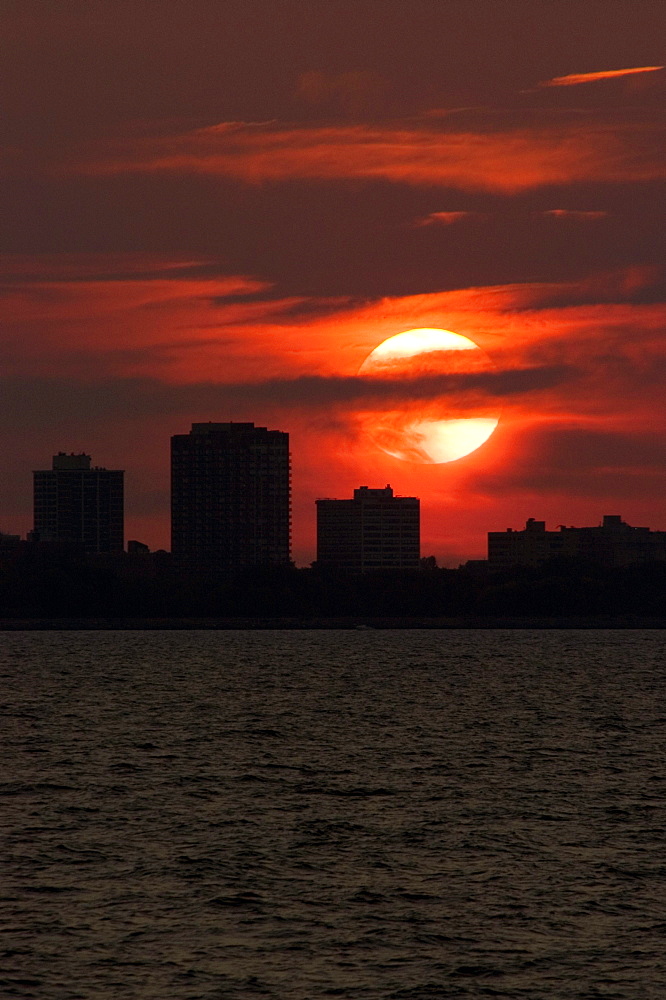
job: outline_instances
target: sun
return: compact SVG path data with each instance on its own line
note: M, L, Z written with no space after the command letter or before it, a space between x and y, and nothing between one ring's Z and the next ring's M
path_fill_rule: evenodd
M472 416L459 416L459 404L455 399L443 396L435 400L418 400L395 410L367 413L361 418L364 429L382 451L401 460L424 464L441 464L457 460L473 452L486 442L499 424L499 412L487 412L482 403ZM423 328L409 330L389 338L377 346L368 356L359 369L359 374L395 379L444 374L466 374L493 370L494 366L486 354L469 338L444 329Z

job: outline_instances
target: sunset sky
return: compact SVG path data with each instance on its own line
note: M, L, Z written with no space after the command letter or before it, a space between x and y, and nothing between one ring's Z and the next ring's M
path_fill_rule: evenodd
M598 524L603 514L621 514L628 522L666 530L664 274L664 136L666 4L658 0L100 0L4 0L0 6L0 112L2 119L0 350L2 463L0 530L24 534L32 525L32 469L47 468L55 451L87 451L95 464L126 469L126 537L169 549L169 438L197 421L246 421L290 432L293 468L293 555L300 566L314 559L315 497L347 497L359 485L384 486L422 499L422 553L449 565L486 555L486 531L522 526L529 516L557 524ZM501 422L487 443L464 459L441 465L419 465L380 452L367 429L377 411L427 407L444 399L451 416L497 411ZM386 379L378 389L357 371L369 353L389 336L420 327L444 328L474 340L494 363L486 378Z

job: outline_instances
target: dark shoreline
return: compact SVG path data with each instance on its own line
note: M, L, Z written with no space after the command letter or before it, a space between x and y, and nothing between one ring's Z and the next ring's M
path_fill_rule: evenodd
M90 617L0 619L0 631L136 630L314 630L461 629L666 629L666 617L652 617L599 615L595 616L539 616L529 617L507 616L430 617L364 617L360 616L299 618L293 617L250 617L116 618Z

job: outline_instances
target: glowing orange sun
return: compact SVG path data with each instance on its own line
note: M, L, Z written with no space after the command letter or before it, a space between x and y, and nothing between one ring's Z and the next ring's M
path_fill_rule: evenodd
M405 461L428 464L450 463L469 454L486 442L498 425L500 414L486 412L483 406L472 416L455 416L459 402L446 396L431 400L418 400L389 411L366 413L362 419L365 430L383 452ZM426 328L409 330L389 338L376 347L368 356L359 369L359 374L395 379L489 371L495 368L488 357L471 339L446 330Z

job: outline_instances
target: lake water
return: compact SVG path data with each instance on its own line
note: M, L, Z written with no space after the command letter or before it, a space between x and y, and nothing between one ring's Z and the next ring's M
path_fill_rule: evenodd
M11 632L0 634L2 705L0 803L5 874L1 886L0 996L26 1000L220 998L435 1000L460 997L661 1000L666 994L666 638L661 630L500 630Z

